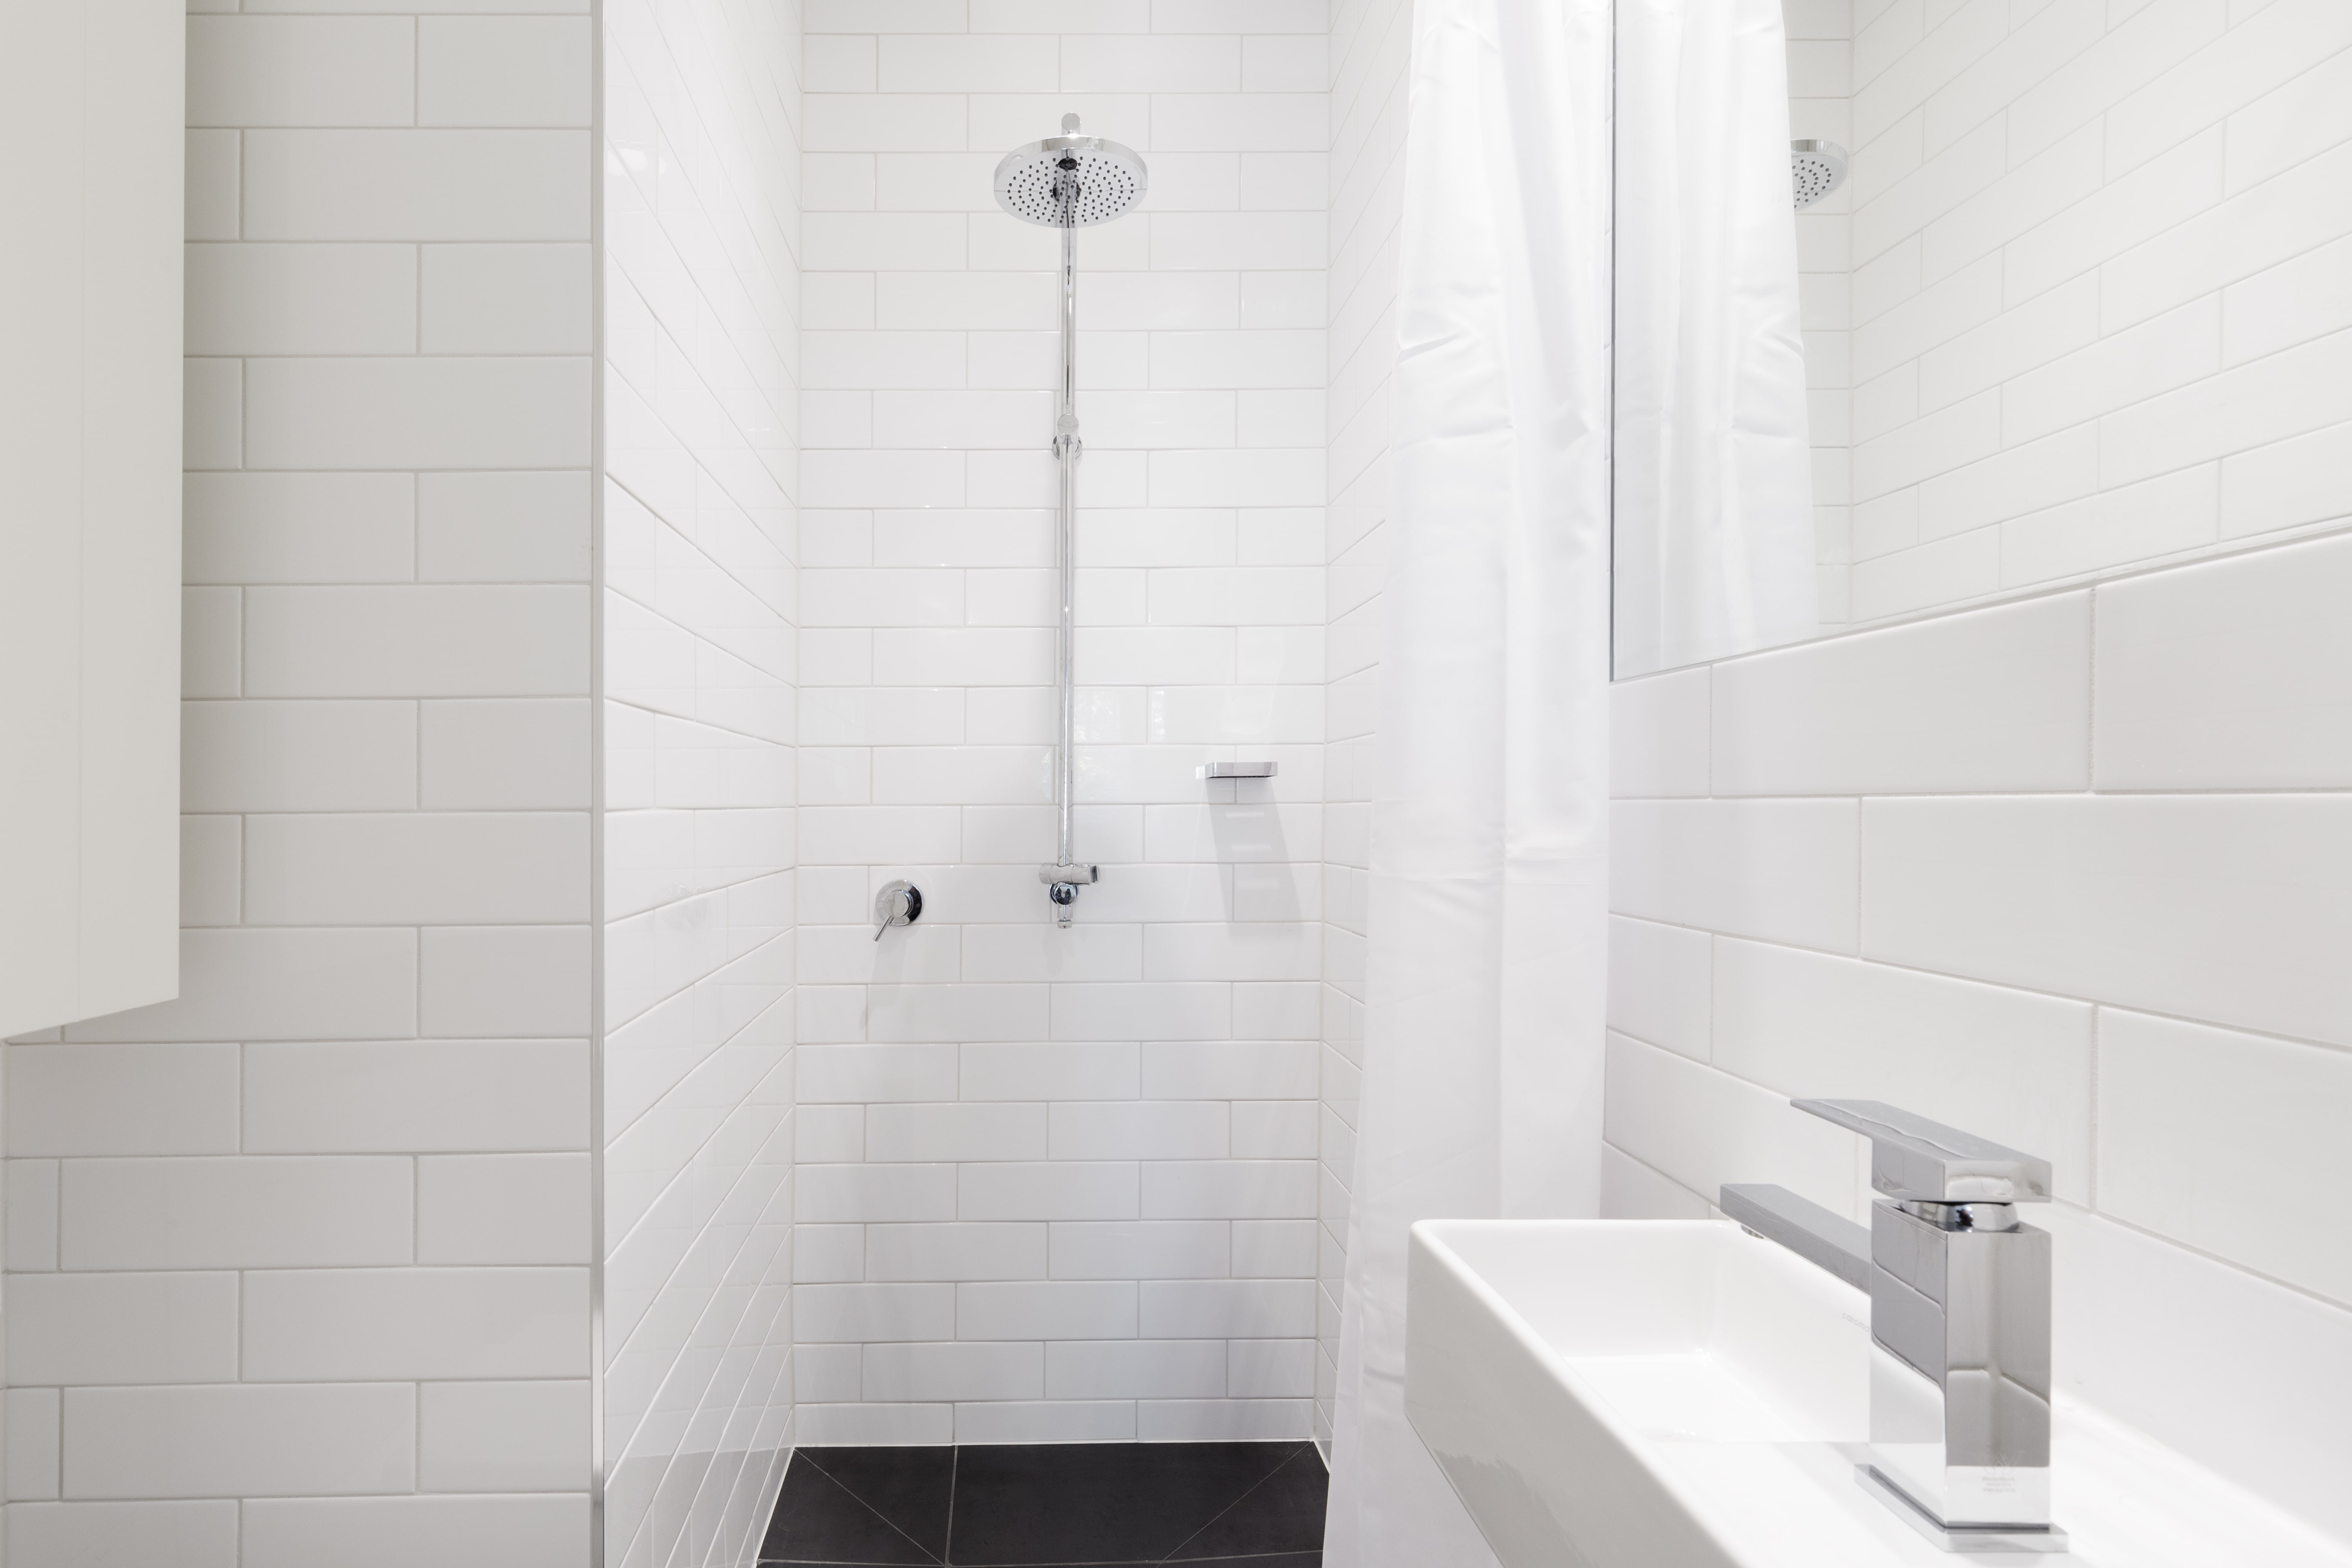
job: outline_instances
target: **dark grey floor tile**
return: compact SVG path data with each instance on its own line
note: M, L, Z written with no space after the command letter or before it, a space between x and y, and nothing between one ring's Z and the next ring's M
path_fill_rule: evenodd
M1317 1454L1304 1447L1277 1469L1172 1552L1171 1561L1188 1565L1245 1555L1310 1552L1320 1557L1328 1479Z
M1321 1568L1322 1555L1318 1550L1311 1552L1292 1552L1203 1559L1182 1559L1184 1568ZM1136 1563L1118 1563L1060 1564L1055 1568L1139 1568ZM828 1564L813 1568L836 1568Z
M954 1449L940 1447L803 1448L793 1456L760 1558L763 1563L881 1564L912 1568L940 1563L944 1559Z
M1040 1568L1044 1565L1157 1563L1166 1559L1308 1445L1301 1443L1224 1443L1217 1444L1126 1444L968 1447L961 1450L949 1562L961 1568Z

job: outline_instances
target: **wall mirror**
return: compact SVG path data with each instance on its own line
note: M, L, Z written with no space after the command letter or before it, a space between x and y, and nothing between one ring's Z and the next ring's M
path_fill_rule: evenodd
M1615 673L1622 679L2339 526L2352 499L2341 205L2352 148L2326 133L2352 75L2286 47L2243 70L2180 7L2089 0L1622 0L1617 9Z

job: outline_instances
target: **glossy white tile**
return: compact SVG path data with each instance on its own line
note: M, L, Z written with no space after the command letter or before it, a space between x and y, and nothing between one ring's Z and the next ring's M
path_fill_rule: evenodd
M2339 788L2352 773L2352 739L2338 716L2352 696L2339 688L2345 663L2337 618L2330 611L2352 571L2352 553L2342 541L2326 541L2126 580L2100 589L2095 759L2098 785L2105 790Z
M2335 1050L2110 1009L2100 1010L2098 1044L2098 1200L2102 1213L2345 1304L2352 1304L2352 1254L2326 1215L2342 1146L2332 1131L2352 1090L2352 1056ZM2184 1170L2179 1151L2189 1142L2210 1155L2193 1178Z
M589 1278L584 1268L418 1268L386 1270L266 1270L245 1274L241 1300L242 1375L247 1382L359 1383L435 1378L577 1378L588 1371L584 1335Z
M1725 796L2081 790L2088 782L2092 617L2089 595L2068 595L1731 661L1713 670L1711 773L1714 793Z
M236 1380L239 1363L239 1276L220 1272L26 1274L12 1282L8 1328L12 1363L21 1382L57 1385L220 1383Z
M288 1568L316 1560L321 1552L348 1552L353 1540L366 1543L359 1560L373 1564L429 1560L461 1568L551 1568L573 1560L588 1547L591 1525L586 1498L576 1495L274 1500L247 1503L240 1519L241 1562L254 1568Z
M1712 1025L1711 939L1706 931L1613 916L1609 928L1608 1022L1612 1029L1704 1061L1709 1058Z
M1664 923L1685 925L1834 951L1853 952L1857 939L1859 802L1834 800L1618 802L1612 812L1612 907L1615 912Z
M2328 869L2352 852L2352 822L2344 801L2328 795L2189 795L1871 801L1864 805L1862 866L1864 956L2008 984L2338 1043L2352 1043L2352 1016L2325 955L2343 940L2345 918Z
M169 1269L398 1264L408 1262L413 1247L413 1162L396 1157L246 1157L78 1160L66 1164L60 1185L60 1266L68 1269Z
M64 1444L63 1492L68 1500L342 1496L409 1492L415 1483L415 1401L413 1387L396 1384L223 1384L180 1387L68 1389L63 1401Z

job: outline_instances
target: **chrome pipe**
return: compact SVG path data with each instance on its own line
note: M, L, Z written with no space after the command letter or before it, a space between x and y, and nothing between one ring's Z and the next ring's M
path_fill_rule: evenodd
M1075 787L1075 525L1076 468L1084 451L1076 408L1076 233L1082 184L1075 172L1066 169L1056 175L1054 195L1061 223L1061 329L1062 371L1054 446L1059 468L1056 548L1059 605L1056 662L1058 711L1055 791L1057 857L1052 868L1041 868L1040 878L1047 886L1056 926L1069 927L1078 889L1097 879L1096 868L1076 866L1073 858L1073 819Z
M1079 452L1078 421L1075 410L1076 363L1076 300L1075 194L1063 198L1066 217L1061 228L1061 326L1062 375L1055 443L1059 459L1059 508L1056 547L1058 576L1059 629L1057 645L1058 747L1055 799L1057 824L1057 865L1071 865L1075 761L1074 620L1076 469Z
M1004 211L1021 222L1061 230L1061 381L1053 444L1059 472L1055 540L1059 603L1055 673L1058 711L1054 792L1056 859L1038 868L1039 880L1047 887L1057 925L1067 928L1079 889L1098 880L1098 868L1074 862L1075 749L1075 522L1077 466L1084 455L1076 407L1076 229L1118 216L1145 194L1149 178L1142 160L1130 150L1102 139L1079 135L1079 117L1074 113L1062 117L1063 135L1015 149L999 163L993 179L994 196Z

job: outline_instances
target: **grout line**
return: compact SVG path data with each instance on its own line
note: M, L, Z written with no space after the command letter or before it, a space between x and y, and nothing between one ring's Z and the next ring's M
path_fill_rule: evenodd
M2088 1059L2087 1141L2085 1178L2086 1206L2092 1213L2100 1213L2098 1182L2100 1150L2100 1083L2105 1016L2109 1009L2095 1004L2091 1023Z
M2086 620L2084 687L2085 701L2085 727L2084 736L2084 792L2094 795L2099 794L2096 768L2095 729L2098 712L2097 695L2099 663L2097 656L2098 619L2103 593L2095 590L2088 595L2085 614Z
M946 1527L942 1541L942 1561L951 1563L953 1552L953 1517L956 1485L960 1475L961 1445L953 1445L950 1449L950 1481Z
M1776 940L1712 931L1708 928L1631 915L1615 915L1619 918L1704 934L1718 939L1866 965L1949 983L1979 986L2093 1008L2128 1013L2219 1031L2339 1053L2352 1052L2352 1042L2338 1042L2286 1033L2257 1025L2223 1022L2209 1017L2168 1011L2163 1008L1934 969L1864 954L1858 955ZM1613 1031L1649 1046L1658 1043L1612 1025ZM1669 1047L1657 1047L1690 1059L1686 1054Z
M2093 1210L2066 1199L2056 1199L2053 1205L2066 1207L2158 1245L2178 1250L2236 1275L2259 1281L2340 1314L2352 1313L2352 1302L2337 1298L2164 1232L2107 1212Z
M1601 1142L1605 1148L1614 1150L1622 1158L1649 1173L1664 1184L1687 1194L1706 1207L1711 1216L1719 1212L1715 1202L1694 1191L1679 1179L1669 1174L1652 1163L1604 1136Z
M1853 805L1853 843L1854 847L1853 879L1854 915L1852 956L1859 961L1866 947L1866 929L1864 923L1864 893L1866 886L1866 868L1869 858L1865 836L1869 796L1857 795L1850 797ZM1710 971L1710 1008L1712 998L1712 974ZM1710 955L1714 950L1710 936Z
M2249 557L2352 532L2352 524L2340 516L2197 547L2102 573L2082 574L2047 583L2000 589L1982 595L1845 626L1808 640L1778 645L1672 667L1612 676L1612 686L1623 686L1748 660L1787 656L1851 639L1933 624L1944 620L2077 593L2087 594L2126 582ZM2248 452L2281 443L2266 442Z

